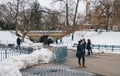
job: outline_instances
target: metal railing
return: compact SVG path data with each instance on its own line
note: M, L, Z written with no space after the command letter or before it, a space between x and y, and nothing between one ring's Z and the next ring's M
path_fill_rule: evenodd
M55 63L59 63L63 62L63 61L67 55L67 47L66 46L63 46L59 47L54 47L53 50L53 55L54 53L53 59L54 64Z
M33 49L29 47L25 48L26 47L21 47L21 50L17 50L16 47L17 46L11 46L3 44L0 44L0 61L1 61L8 58L12 56L17 56L23 54L28 54L32 52L33 50Z
M120 50L120 45L92 45L93 50L94 49L98 49L98 50L102 48L103 48L114 51L115 50Z
M8 58L12 56L17 56L21 54L20 52L15 51L8 49L10 50L6 49L8 50L1 49L0 52L0 61L1 61Z
M92 49L99 49L97 50L104 48L112 51L116 50L120 50L120 45L92 45ZM75 42L74 47L75 47L79 44L77 44Z

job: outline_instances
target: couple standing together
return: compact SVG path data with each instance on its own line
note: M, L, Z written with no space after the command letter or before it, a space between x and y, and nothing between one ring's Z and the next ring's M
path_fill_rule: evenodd
M91 42L89 38L87 44L86 43L85 39L83 39L81 40L78 42L77 51L76 55L78 58L79 67L81 68L83 68L81 67L86 68L85 63L85 56L86 52L85 54L85 49L89 50L88 51L87 55L90 55L90 51L92 55L93 54L92 51L91 46ZM82 65L81 62L81 58L82 60Z

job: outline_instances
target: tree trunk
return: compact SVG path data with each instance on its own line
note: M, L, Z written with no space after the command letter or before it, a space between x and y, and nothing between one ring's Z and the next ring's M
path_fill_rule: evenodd
M27 24L24 24L24 27L22 33L22 40L23 42L26 35L28 32L28 28Z
M18 35L18 16L19 10L20 0L17 0L17 5L15 18L15 22L16 30L15 28L16 32L16 35Z
M68 0L66 0L66 25L69 26L68 14L68 9L69 11L68 4Z
M110 10L109 6L105 7L107 8L106 11L107 18L105 19L107 19L106 22L106 31L110 30L108 29L109 27L109 17L110 19L109 8Z
M22 41L24 41L24 39L27 33L27 31L23 31L22 34Z
M18 34L18 23L16 21L15 25L16 27L15 32L17 36Z
M79 1L81 0L77 0L77 2L75 12L73 23L73 26L76 25L76 18L78 9Z

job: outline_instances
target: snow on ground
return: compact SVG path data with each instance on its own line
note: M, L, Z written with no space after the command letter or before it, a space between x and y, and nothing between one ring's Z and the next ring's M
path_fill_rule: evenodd
M87 42L87 39L90 39L92 43L92 45L112 45L110 46L115 45L120 46L120 32L111 32L113 31L109 32L102 32L88 31L77 31L75 32L69 35L66 35L66 36L62 38L62 44L59 39L58 41L58 45L57 46L61 45L62 46L67 46L67 48L71 49L75 49L76 51L76 47L72 47L75 45L73 44L78 44L78 41L81 39L85 38ZM108 49L102 48L101 49L97 50L99 49L93 49L93 52L100 52L113 53L120 54L120 48L117 50L112 51L110 47L109 49L107 48ZM72 38L72 34L73 34L74 38L73 36L73 41ZM57 45L52 45L55 46Z
M51 56L53 56L51 51L47 49L43 48L43 43L34 43L29 40L29 37L25 37L25 42L22 42L21 46L28 47L32 47L34 48L34 52L33 52L30 54L24 54L16 56L9 57L9 58L4 60L1 62L0 63L0 76L22 76L19 70L24 69L26 68L40 63L41 64L47 63L51 62L53 57ZM13 44L17 45L16 43L16 39L19 38L15 35L14 31L0 31L1 36L0 39L0 44L6 44L4 45ZM1 55L2 54L6 54L2 52L5 52L3 51L2 50L4 49L1 49ZM7 52L9 52L8 50ZM36 49L38 50L35 50Z
M116 45L120 46L120 32L114 32L110 31L112 32L107 32L103 31L103 32L87 31L77 31L69 35L66 35L66 36L62 38L62 44L59 39L58 41L58 45L54 44L52 45L55 46L66 46L70 49L76 49L76 47L72 47L75 45L73 44L77 44L79 40L85 38L87 42L87 39L91 39L92 44L95 45ZM17 36L16 36L14 31L0 31L1 36L0 39L0 43L2 43L7 44L12 43L16 45L16 42ZM34 43L29 40L29 37L26 37L25 40L25 42L22 42L21 46L28 47L33 47L35 49L40 49L37 47L43 48L43 43ZM110 49L102 49L105 53L106 52L113 53ZM120 52L119 49L118 50L114 50L114 53L118 53ZM72 35L74 36L72 41ZM101 48L100 51L101 52Z
M16 39L19 38L15 35L15 31L0 31L0 35L1 35L0 39L0 43L3 44L13 44L18 45L16 43ZM29 37L25 37L25 39L21 46L26 46L32 43L34 43L29 40Z
M1 34L0 40L0 44L5 44L6 45L11 44L15 44L15 47L17 45L16 41L18 37L18 36L15 35L15 31L0 31L0 36ZM35 49L40 49L38 47L42 48L43 47L43 43L34 43L31 41L30 41L29 37L26 36L24 40L25 41L21 43L21 47L33 47Z
M24 69L31 66L41 63L47 63L51 62L53 57L52 57L53 55L51 51L47 49L43 48L43 44L41 43L34 43L30 41L28 37L26 37L25 40L26 41L22 43L22 46L30 47L34 47L36 49L38 49L38 50L36 50L30 54L26 55L28 54L23 54L18 56L14 56L4 60L1 62L0 63L0 76L22 76L19 70ZM93 45L120 45L120 32L102 32L86 31L78 31L74 32L74 37L72 41L72 34L66 36L62 38L62 44L59 39L58 42L58 44L56 45L54 42L53 46L59 46L57 47L62 46L67 46L69 50L70 49L76 49L76 47L72 47L75 45L73 44L77 44L79 40L85 38L87 41L87 39L91 39ZM12 43L16 45L16 41L17 37L13 31L0 31L0 35L1 35L0 39L0 43L3 44L7 44ZM108 53L115 53L120 54L120 49L118 50L112 51L108 49L103 48L101 49L93 49L93 52L99 52L103 53L101 52ZM38 47L42 48L39 51L39 48Z
M66 43L68 44L71 43L78 43L79 40L83 38L85 38L87 41L87 39L91 39L92 43L92 44L97 45L120 45L120 32L99 32L87 31L83 31L79 32L81 31L78 31L74 32L74 39L75 40L71 41L72 36L71 35L73 34L71 34L67 36L63 37L63 43L67 44Z
M52 61L53 55L51 51L47 49L43 48L39 49L41 50L36 50L30 54L25 54L17 56L13 56L9 58L4 60L1 62L0 63L0 76L22 76L19 70L24 69L28 67L36 65L40 63L44 64L42 63L48 63Z
M71 47L75 45L73 44L77 44L79 40L85 38L87 42L87 39L91 39L92 44L95 45L120 45L120 32L102 32L88 31L77 31L73 33L74 37L72 42L72 34L68 35L66 35L66 36L62 38L62 43L60 44L60 40L58 40L58 41L60 45L58 45L56 46L61 46L61 45L66 46L69 48L73 48ZM6 43L4 44L12 43L16 45L16 41L17 37L14 32L15 31L0 31L0 35L1 35L0 39L0 43ZM38 47L42 47L43 45L43 43L34 43L29 40L29 37L26 37L25 40L26 41L22 43L21 46L31 47L35 47L35 49L38 45Z

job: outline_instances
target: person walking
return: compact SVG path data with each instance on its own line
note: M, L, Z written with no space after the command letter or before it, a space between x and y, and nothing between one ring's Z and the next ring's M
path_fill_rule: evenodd
M47 40L48 48L50 45L50 38L48 38Z
M55 43L56 41L56 45L58 45L58 40L56 38Z
M79 67L81 68L83 68L81 67L86 68L85 63L85 53L83 44L83 40L80 40L78 43L76 57L77 55L78 59ZM82 65L81 62L81 57L82 59Z
M72 34L72 36L71 40L73 41L74 38L74 34Z
M93 54L92 50L92 46L90 38L89 40L88 38L87 45L86 49L88 50L87 55L89 55Z
M60 43L62 43L62 37L60 40Z
M21 50L20 46L22 41L21 41L20 37L18 37L16 43L17 41L17 47L16 48L17 50Z
M46 36L43 40L44 47L46 47L47 42L47 38Z

